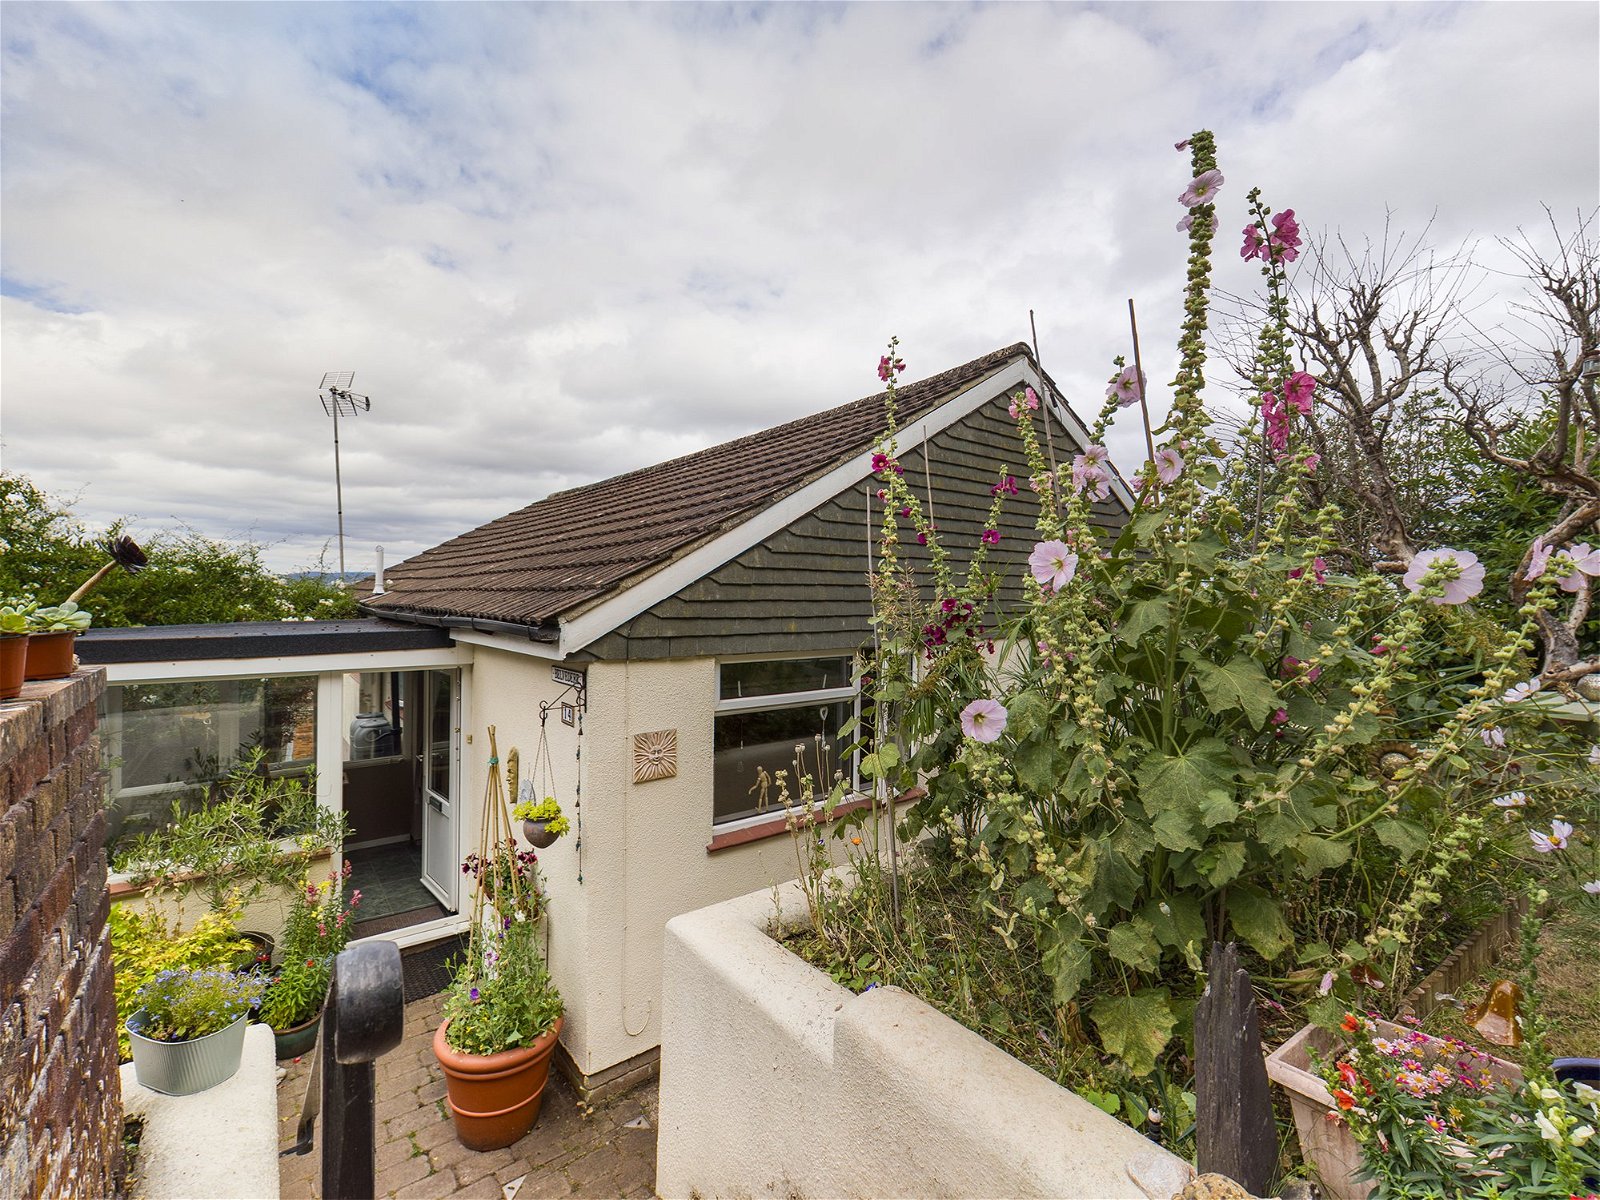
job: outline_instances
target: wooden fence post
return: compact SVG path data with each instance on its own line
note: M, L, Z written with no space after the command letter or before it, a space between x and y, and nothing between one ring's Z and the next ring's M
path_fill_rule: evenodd
M1214 942L1209 952L1207 984L1195 1012L1197 1166L1200 1173L1214 1172L1230 1177L1254 1195L1266 1195L1277 1170L1277 1140L1258 1022L1256 997L1248 973L1240 967L1236 942L1223 946Z

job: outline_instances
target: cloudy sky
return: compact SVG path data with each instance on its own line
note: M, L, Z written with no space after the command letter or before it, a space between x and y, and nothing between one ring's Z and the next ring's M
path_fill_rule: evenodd
M374 406L342 434L349 567L368 568L375 542L394 560L558 489L644 465L873 392L881 344L897 333L914 379L1026 337L1034 308L1043 360L1082 412L1096 408L1113 355L1127 351L1126 299L1136 298L1154 392L1170 377L1184 239L1174 228L1188 161L1171 144L1201 125L1217 131L1225 176L1224 230L1241 228L1252 183L1311 230L1380 233L1386 214L1448 247L1476 237L1484 266L1497 265L1494 236L1594 207L1600 189L1600 8L1592 3L827 5L6 3L3 20L2 460L101 522L128 515L144 534L177 525L272 543L269 560L285 570L309 563L334 533L332 433L315 395L324 371L348 370ZM1120 464L1138 466L1131 428L1112 440ZM1242 290L1251 276L1234 257L1219 282Z

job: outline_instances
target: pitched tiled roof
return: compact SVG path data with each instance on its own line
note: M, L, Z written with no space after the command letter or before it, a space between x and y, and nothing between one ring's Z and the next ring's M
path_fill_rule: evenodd
M382 595L364 597L363 606L372 612L477 618L523 625L547 624L639 576L650 573L870 447L885 430L884 397L881 393L651 467L558 493L463 534L396 565ZM955 393L1030 352L1020 342L897 391L901 423L918 418Z

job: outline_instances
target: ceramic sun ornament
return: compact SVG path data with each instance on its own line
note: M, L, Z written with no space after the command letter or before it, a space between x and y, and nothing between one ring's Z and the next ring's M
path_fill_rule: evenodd
M633 739L633 782L640 783L675 777L677 773L677 731L673 729L636 734Z

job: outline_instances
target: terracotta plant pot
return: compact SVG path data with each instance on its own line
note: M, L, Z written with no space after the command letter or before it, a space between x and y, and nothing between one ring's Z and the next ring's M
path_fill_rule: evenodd
M553 1052L562 1026L560 1017L552 1028L528 1047L485 1056L460 1053L451 1048L446 1039L447 1019L436 1032L432 1048L445 1074L449 1104L460 1144L478 1152L510 1146L530 1130L538 1118Z
M553 845L560 835L552 832L548 828L548 820L528 820L524 819L522 823L524 836L531 846L537 849L543 849Z
M10 699L19 695L25 678L27 649L31 637L25 633L0 635L0 700Z
M74 642L77 635L75 630L31 633L28 639L27 649L26 680L48 680L66 677L72 673L74 668Z

